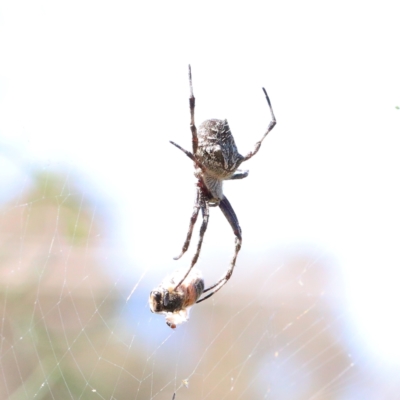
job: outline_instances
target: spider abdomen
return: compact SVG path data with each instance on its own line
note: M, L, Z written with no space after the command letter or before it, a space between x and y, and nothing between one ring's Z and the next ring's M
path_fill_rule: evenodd
M200 160L203 166L206 167L206 175L217 180L222 180L230 178L240 165L243 160L243 156L238 151L233 137L228 124L227 120L210 119L203 122L198 129L198 145L196 153L196 157Z

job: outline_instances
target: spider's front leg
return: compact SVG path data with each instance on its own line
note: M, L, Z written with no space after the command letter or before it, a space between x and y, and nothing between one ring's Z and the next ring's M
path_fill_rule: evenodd
M189 102L191 119L190 123L190 127L192 135L192 144L193 154L196 154L198 145L197 129L195 125L194 115L195 109L195 98L193 94L192 78L191 71L191 67L189 64L189 79L190 93Z
M267 129L267 130L263 136L260 141L257 142L253 151L251 151L244 157L242 162L249 160L252 157L258 152L260 148L263 141L269 132L273 129L276 124L276 119L274 114L273 111L269 97L264 87L262 89L266 97L266 99L268 103L271 115L271 120Z
M203 293L207 292L214 289L211 293L201 299L197 301L197 303L201 302L207 299L222 288L228 281L232 275L233 271L235 267L237 257L240 250L241 249L242 239L241 229L236 215L228 199L224 196L220 201L219 206L221 210L227 219L233 230L235 237L235 252L233 257L229 268L224 277L215 284L203 291Z

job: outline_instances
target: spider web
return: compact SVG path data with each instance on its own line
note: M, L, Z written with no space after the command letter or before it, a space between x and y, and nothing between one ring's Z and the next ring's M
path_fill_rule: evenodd
M168 3L138 7L134 2L105 4L73 1L61 6L48 2L2 5L0 91L0 399L243 399L395 399L399 397L398 254L399 233L398 152L399 113L394 107L399 101L398 16L385 1L375 7L364 4L362 16L358 7L338 2L329 10L311 2L270 4L268 25L263 8L226 8L218 4L189 7L184 3L175 9ZM179 262L171 259L180 252L189 222L194 192L192 162L167 143L170 139L190 149L187 62L192 62L197 123L207 118L227 118L240 151L251 150L268 122L262 84L268 90L278 123L255 158L249 162L250 176L242 181L227 183L225 190L239 218L243 232L243 244L232 279L214 297L192 308L190 320L171 331L163 317L149 312L148 293L173 271L189 265L200 224L195 227L191 247ZM218 208L213 208L198 265L208 287L225 273L234 250L233 232ZM237 27L248 19L245 32Z
M364 367L356 350L356 336L348 331L348 313L342 296L344 284L335 256L312 246L289 246L265 249L257 254L244 248L234 277L220 293L192 310L191 319L174 331L167 327L163 317L150 313L147 302L149 290L162 278L160 270L156 273L130 260L109 232L113 223L110 217L113 207L104 200L88 195L87 184L73 174L46 169L21 172L20 183L3 203L1 215L1 305L0 392L3 399L81 399L90 398L113 399L172 399L175 392L176 399L307 398L353 398L361 394L373 399L374 387L379 388L382 379L370 366ZM207 265L223 266L229 253L228 245L226 252L204 251L199 264L209 279L217 278L219 272L206 271ZM212 210L212 216L229 238L229 226L224 229L223 218ZM394 396L394 388L388 387L386 393ZM208 242L212 241L213 232L209 232Z

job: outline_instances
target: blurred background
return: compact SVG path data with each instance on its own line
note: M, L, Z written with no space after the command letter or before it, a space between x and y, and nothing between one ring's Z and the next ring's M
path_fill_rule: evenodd
M400 196L399 192L400 74L398 9L395 1L374 2L340 1L334 3L282 1L236 3L226 2L95 2L5 1L0 8L0 399L168 399L235 399L398 399L400 390L399 257ZM192 64L197 124L208 118L227 118L241 154L248 153L266 130L271 117L261 87L267 88L278 123L265 140L258 155L242 167L251 171L245 180L227 182L224 189L237 214L243 231L243 244L232 279L216 296L192 308L190 321L171 331L163 317L149 312L148 293L175 269L188 267L197 242L199 225L195 228L192 245L183 258L175 262L187 233L195 192L192 162L167 141L172 140L190 150L187 64ZM225 273L234 251L234 235L219 209L213 207L198 266L209 286Z

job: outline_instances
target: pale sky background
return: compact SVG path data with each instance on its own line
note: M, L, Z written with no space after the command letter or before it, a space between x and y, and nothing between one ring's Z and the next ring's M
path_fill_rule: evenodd
M267 88L278 122L255 158L242 167L251 171L248 179L226 183L225 192L237 212L243 230L245 250L257 254L261 249L295 245L312 246L335 257L347 283L348 311L369 344L369 349L390 363L400 364L400 326L398 322L400 265L399 158L400 106L400 30L398 1L371 2L351 1L192 2L4 1L0 10L0 175L3 200L21 187L30 167L49 169L65 168L90 183L88 196L100 193L115 204L115 219L119 224L118 238L133 262L147 268L169 270L184 241L194 196L192 163L167 141L172 140L190 150L187 64L192 64L197 124L208 118L227 118L241 154L247 153L267 128L270 116L261 87ZM232 251L233 237L221 213L212 211L206 244L209 252L226 245L227 253Z

